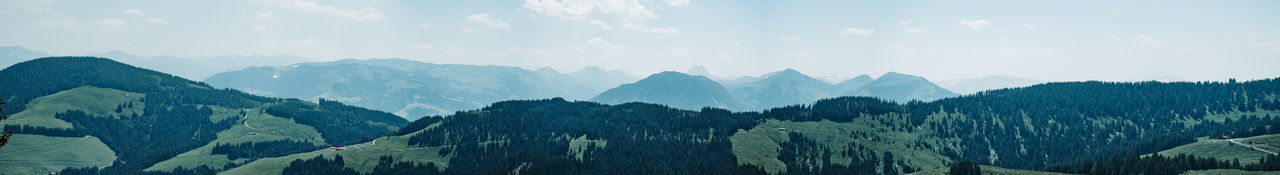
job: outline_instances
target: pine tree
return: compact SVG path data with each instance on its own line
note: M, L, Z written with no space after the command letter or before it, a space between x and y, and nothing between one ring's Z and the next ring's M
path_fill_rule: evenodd
M1 148L5 145L6 145L9 140L9 138L14 134L10 131L8 132L6 132L2 135L0 135L0 148ZM4 120L8 118L8 116L0 115L0 121ZM2 100L0 100L0 105L7 103L6 101ZM2 110L4 109L0 108L0 112L4 111Z

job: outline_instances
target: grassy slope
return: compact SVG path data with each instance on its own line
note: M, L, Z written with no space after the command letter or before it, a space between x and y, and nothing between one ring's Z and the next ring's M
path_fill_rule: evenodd
M1162 155L1168 155L1187 154L1199 157L1211 157L1226 160L1239 159L1242 164L1251 164L1256 163L1263 157L1268 154L1245 146L1233 143L1225 139L1220 139L1200 138L1197 142L1180 146L1167 150L1158 153ZM1236 139L1242 143L1252 142L1262 144L1252 144L1256 147L1273 152L1280 153L1280 134L1274 134L1272 135L1266 135Z
M84 137L56 137L26 134L14 134L7 145L0 150L0 170L1 174L44 174L57 171L69 167L109 166L116 159L115 153L97 138L92 136Z
M927 169L941 167L951 160L931 150L923 150L907 145L919 139L925 139L931 142L942 142L942 140L920 137L924 129L913 133L896 131L883 127L882 122L905 122L891 115L858 118L848 123L839 123L827 121L811 122L798 122L769 120L747 131L740 130L730 138L734 152L739 164L757 165L763 167L766 171L773 174L786 172L786 165L777 158L782 144L789 141L788 132L798 132L830 149L832 154L832 160L839 164L848 164L852 159L837 153L846 148L848 142L875 150L880 156L885 152L890 152L895 156L895 160L905 160L914 167ZM870 134L868 138L860 138L860 133ZM776 128L787 128L787 131L781 131Z
M313 127L296 123L291 119L272 116L268 114L260 112L262 107L251 109L229 109L218 107L214 107L215 114L211 116L211 120L231 119L240 121L229 129L221 131L217 134L218 138L212 142L196 149L188 151L170 159L156 164L144 170L157 171L168 172L178 167L193 168L202 165L207 165L214 168L220 168L230 163L243 164L251 161L245 158L234 160L229 160L226 155L211 155L212 148L217 144L230 144L284 140L306 141L322 146L324 142L320 135ZM245 111L246 115L242 118L239 111ZM250 136L249 132L256 132Z
M359 172L367 173L371 171L378 162L378 158L382 156L391 156L398 162L410 161L420 163L433 163L441 170L447 168L450 155L438 155L442 147L419 147L408 145L408 138L421 132L421 131L401 136L395 136L381 137L369 142L346 146L344 150L338 151L331 149L324 149L280 157L260 159L230 170L219 173L222 174L280 174L284 168L289 166L292 161L300 159L310 159L320 155L331 160L336 154L344 157L346 167L354 169ZM423 131L431 129L439 125L437 122Z
M981 165L982 174L987 175L1068 175L1063 173L1049 172L1036 171L1028 170L1024 170L1008 169L992 166ZM949 173L949 167L942 167L944 168L939 168L920 171L921 172L910 173L916 175L945 175Z
M87 138L69 137L55 137L39 135L19 134L12 137L10 143L0 150L0 168L0 172L20 174L42 174L70 167L108 166L116 159L115 153L96 137L91 136ZM54 114L65 112L69 110L79 110L91 114L109 116L139 114L145 105L140 100L145 94L128 92L112 89L85 86L63 91L37 98L27 104L27 109L15 114L9 119L2 121L0 125L26 125L61 128L71 128L70 123L54 118ZM120 113L114 112L117 106L128 102L133 102L134 107L125 109ZM27 150L36 147L44 147L39 149Z
M72 109L80 110L90 114L102 116L130 115L140 113L145 105L140 100L146 94L128 92L112 89L85 86L71 89L34 99L30 103L26 104L27 109L13 115L8 119L0 123L1 124L16 124L60 128L71 128L71 123L54 118L54 114L65 112ZM114 112L117 106L128 102L133 102L133 108L127 108L120 113Z

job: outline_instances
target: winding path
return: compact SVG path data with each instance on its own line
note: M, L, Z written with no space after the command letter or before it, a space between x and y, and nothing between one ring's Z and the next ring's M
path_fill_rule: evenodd
M14 151L2 153L0 153L0 156L5 155L23 152L24 152L47 149L58 146L70 144L80 142L88 139L90 136L87 135L83 137L78 139L66 142L54 144L47 145L39 147L35 147L21 150Z
M1256 150L1271 154L1272 155L1277 155L1277 153L1269 151L1250 145L1238 142L1237 139L1227 139L1231 142L1238 145L1249 147Z

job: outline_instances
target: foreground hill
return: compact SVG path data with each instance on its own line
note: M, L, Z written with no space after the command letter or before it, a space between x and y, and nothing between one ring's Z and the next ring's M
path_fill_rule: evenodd
M532 71L516 67L437 64L398 59L382 59L360 60L348 59L341 61L305 63L282 67L256 67L213 75L204 81L219 87L227 87L261 95L315 100L319 98L330 99L353 105L390 112L409 119L415 119L423 116L447 114L461 110L477 109L487 104L504 100L560 97L584 99L599 92L588 87L572 78L549 69L542 71ZM613 77L601 77L590 82L611 82ZM602 70L588 69L593 72Z
M0 122L5 130L19 134L9 141L13 146L0 149L0 172L19 174L44 174L61 170L65 173L141 174L146 170L157 173L193 168L222 169L260 158L283 155L311 150L328 145L343 145L361 142L395 131L408 122L391 114L321 100L318 104L297 100L260 97L225 89L215 89L205 84L154 71L127 65L104 58L84 57L49 57L19 63L0 71L0 79L7 85L0 89L0 97L9 101L3 112L13 118ZM197 162L175 159L203 158Z
M1280 111L1280 79L1266 79L1246 82L1160 83L1063 82L983 92L929 102L893 103L869 97L844 97L819 101L810 105L789 106L757 112L732 112L712 108L690 111L639 103L608 105L591 102L571 102L560 99L500 102L479 110L462 112L446 117L424 118L409 124L392 137L350 146L363 149L323 150L251 162L227 173L277 171L288 174L321 171L385 174L394 174L393 170L414 169L418 173L436 172L444 174L500 174L513 173L558 174L896 174L944 167L961 160L970 160L981 164L1018 169L1037 169L1092 160L1103 160L1116 155L1146 154L1193 142L1192 138L1253 127L1250 123L1224 122L1246 120L1275 122Z

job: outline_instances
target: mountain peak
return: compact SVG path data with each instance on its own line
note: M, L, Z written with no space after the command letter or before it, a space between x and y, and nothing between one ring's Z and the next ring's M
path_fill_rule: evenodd
M704 66L700 65L694 65L684 72L691 75L695 75L710 76L710 73Z
M552 68L548 66L547 67L543 67L535 71L537 72L546 73L550 73L559 74L559 72Z
M918 78L922 79L924 78L914 75L905 74L894 72L888 72L883 75L876 79L876 80L880 80L882 79L886 80L905 79L909 79Z
M696 77L693 75L691 75L679 72L673 71L665 71L651 75L644 79L659 78L681 78Z
M603 69L599 67L595 66L587 66L582 68L581 68L574 72L575 73L583 72L588 73L601 73L608 72Z

